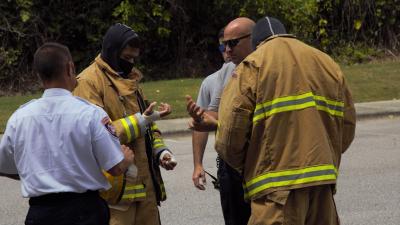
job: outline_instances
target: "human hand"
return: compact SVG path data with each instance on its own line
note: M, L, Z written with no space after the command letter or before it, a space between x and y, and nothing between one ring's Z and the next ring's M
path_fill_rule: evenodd
M186 94L187 110L188 114L197 122L200 122L202 120L202 116L205 111L205 110L198 106L193 100L191 96L187 95Z
M121 150L124 156L125 160L126 163L130 164L134 162L134 154L133 150L129 148L129 147L125 145L121 145Z
M177 164L177 161L176 161L174 156L168 151L164 151L160 156L160 164L164 169L169 170L173 170Z
M193 182L195 187L200 190L205 190L206 180L205 173L202 165L197 165L199 166L195 166L192 177Z
M160 117L162 118L168 116L170 113L171 115L172 109L172 108L169 104L165 103L161 103L159 107L158 108L159 114L160 112Z
M153 114L153 109L157 103L158 102L154 102L150 103L150 104L143 113L144 115L149 116L152 114Z
M207 113L203 113L202 115L202 119L199 121L198 122L196 121L192 118L188 123L189 129L190 129L202 132L207 132L214 131L216 130L218 125L218 121L212 116Z

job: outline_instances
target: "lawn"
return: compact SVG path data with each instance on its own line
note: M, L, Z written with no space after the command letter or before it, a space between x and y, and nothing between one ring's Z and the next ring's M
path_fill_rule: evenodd
M347 66L341 66L346 77L352 92L355 102L379 101L383 100L400 99L400 61L387 61L383 62L378 62ZM178 79L174 80L147 82L142 85L146 96L150 99L159 102L167 102L173 106L173 114L168 118L177 118L187 116L185 109L185 100L184 96L188 94L196 98L199 87L202 79ZM4 97L0 97L0 133L4 131L7 120L14 110L15 110L22 104L33 98L39 98L40 94L35 95Z

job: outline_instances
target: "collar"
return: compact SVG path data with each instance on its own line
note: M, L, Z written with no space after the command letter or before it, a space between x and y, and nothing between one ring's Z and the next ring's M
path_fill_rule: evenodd
M113 70L101 57L100 55L96 57L95 62L97 65L109 82L109 85L113 86L115 88L119 95L124 96L133 94L138 88L138 79L134 79L131 77L127 79L125 79L118 75L118 73ZM139 75L138 77L142 76L140 72L135 68L135 72Z
M296 36L291 34L275 34L277 35L273 35L264 40L265 41L260 42L260 43L257 47L257 48L261 46L263 44L273 39L280 37L292 38L296 38Z
M43 94L42 97L46 97L63 96L72 96L72 93L68 90L61 88L48 88L50 89L46 89Z

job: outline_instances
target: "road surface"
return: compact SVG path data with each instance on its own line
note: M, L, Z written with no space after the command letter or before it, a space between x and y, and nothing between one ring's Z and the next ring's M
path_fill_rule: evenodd
M357 126L356 138L349 150L343 155L338 184L338 191L335 197L339 214L342 224L347 225L400 225L400 118L387 118L381 119L360 121ZM194 188L191 180L192 170L191 136L167 137L166 142L175 153L179 163L175 172L163 171L168 197L167 201L160 208L163 225L222 225L223 221L219 201L219 196L217 191L213 189L211 184L207 185L207 191L199 191ZM19 182L4 178L0 178L0 225L18 225L23 223L28 208L27 201L20 197ZM216 153L212 150L213 135L210 135L210 141L205 156L205 169L216 175L215 160Z

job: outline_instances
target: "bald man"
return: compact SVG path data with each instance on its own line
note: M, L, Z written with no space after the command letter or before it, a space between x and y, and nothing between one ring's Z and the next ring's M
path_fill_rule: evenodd
M252 51L251 42L251 34L252 30L255 25L254 21L248 18L244 17L239 18L235 19L228 24L224 31L224 40L223 42L226 48L226 52L231 59L233 63L237 65L241 63Z
M220 196L224 219L226 225L246 225L249 219L251 211L250 209L250 205L244 201L244 194L242 184L243 179L241 175L218 157L218 178L220 185ZM225 47L225 52L232 62L236 65L240 64L244 58L252 52L251 40L250 36L255 23L251 19L243 17L233 19L225 28L223 38L223 43ZM215 98L211 99L211 105L219 105L219 101L224 87L222 86L214 90L214 94ZM193 179L195 183L201 183L198 181L202 178L204 182L206 177L198 175L205 173L201 171L194 174ZM189 109L189 106L196 106L189 96L188 112L194 111ZM213 116L213 119L217 119L217 115L208 111L207 114ZM214 104L213 101L218 101L218 103ZM230 79L231 74L229 74ZM204 152L196 151L202 153Z
M215 148L219 155L231 166L243 174L246 196L251 202L251 216L247 225L340 225L333 196L335 192L341 156L348 148L353 140L356 123L354 106L350 92L340 68L328 55L298 40L292 35L287 34L283 25L277 18L265 17L258 21L252 32L252 45L255 49L236 69L221 98L218 124L205 114L201 119L197 118L197 123L209 123L210 127L218 127Z

